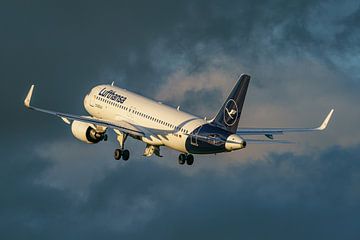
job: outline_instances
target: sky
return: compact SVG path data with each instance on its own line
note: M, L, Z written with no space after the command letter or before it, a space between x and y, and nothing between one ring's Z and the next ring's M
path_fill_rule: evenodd
M277 0L181 1L9 1L0 1L0 63L2 116L0 120L2 127L0 173L0 239L112 239L117 238L138 239L360 239L360 130L358 126L360 93L360 1ZM93 86L114 81L116 85L168 104L201 117L213 118L242 72L252 76L239 127L310 127L319 125L331 108L335 108L334 116L325 132L302 135L295 134L279 138L295 141L293 145L251 145L242 151L206 156L196 156L192 167L177 165L177 152L162 147L163 158L141 156L145 145L130 138L125 144L132 153L129 162L113 161L113 151L117 146L114 133L109 133L110 141L92 145L83 144L72 137L70 128L59 119L39 113L29 111L23 107L23 100L31 84L36 84L32 103L43 108L84 115L83 98Z

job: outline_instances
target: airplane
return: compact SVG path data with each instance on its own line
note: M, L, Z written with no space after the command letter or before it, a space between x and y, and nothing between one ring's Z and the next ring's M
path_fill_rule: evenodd
M273 136L287 133L325 131L335 109L330 111L320 126L313 128L238 128L239 121L250 80L250 75L242 74L216 116L212 120L207 120L182 111L180 107L174 108L121 88L111 85L97 85L85 96L83 104L90 116L83 116L57 112L43 109L30 105L33 92L35 85L31 86L23 104L28 108L59 117L66 123L70 125L73 136L84 143L94 144L107 140L107 130L112 129L116 134L116 138L121 148L115 149L113 157L117 160L122 159L126 161L130 158L130 151L125 148L125 142L129 136L146 144L145 150L143 155L148 157L154 155L161 157L160 147L164 146L180 152L177 163L191 165L195 162L193 154L214 154L244 149L248 143L289 143L282 140L275 140ZM265 136L265 139L249 139L248 136Z

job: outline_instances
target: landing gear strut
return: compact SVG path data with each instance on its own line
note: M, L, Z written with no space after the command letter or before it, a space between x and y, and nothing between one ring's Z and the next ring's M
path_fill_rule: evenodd
M120 149L115 149L114 154L115 161L116 160L120 160L121 158L125 161L129 160L130 154L129 150L125 149L124 150L124 146L125 140L126 140L128 135L123 133L118 132L117 139L120 145Z
M183 154L183 153L179 155L178 161L180 165L184 165L186 161L187 165L192 165L194 163L194 159L193 155L189 154Z

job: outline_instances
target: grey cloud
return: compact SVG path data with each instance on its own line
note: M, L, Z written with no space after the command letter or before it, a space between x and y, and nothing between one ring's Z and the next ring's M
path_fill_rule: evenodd
M93 184L90 192L86 199L81 199L67 191L57 189L38 183L38 179L49 166L46 159L25 158L22 154L15 154L6 161L1 161L1 169L6 170L1 184L5 194L1 199L1 237L6 238L52 238L56 239L95 238L110 239L116 237L125 237L129 239L142 239L146 237L181 239L185 238L230 239L238 238L255 239L261 238L272 239L286 238L299 239L309 238L314 239L324 238L331 239L358 239L358 220L360 195L359 188L359 146L353 148L345 149L334 147L314 156L286 154L273 154L263 160L235 166L226 175L216 174L213 170L200 172L195 175L184 175L175 169L164 168L150 161L133 161L107 171L106 177ZM206 164L205 160L197 164Z
M102 4L94 1L80 2L30 2L16 1L2 2L0 9L0 61L2 116L1 161L0 236L5 239L44 238L61 239L98 238L105 239L124 238L131 239L156 238L260 239L320 239L359 239L359 157L358 134L355 129L358 112L354 103L358 102L358 31L359 10L357 1L334 2L330 1L246 1L224 2L213 1L153 1L149 3L125 1ZM171 105L182 104L184 110L205 114L218 109L222 101L220 95L225 93L239 71L246 71L254 76L254 91L249 96L245 111L256 112L253 116L245 114L244 123L276 123L275 127L291 118L298 123L314 120L304 115L320 116L319 107L328 107L330 100L337 99L336 131L329 130L326 141L312 137L316 143L325 142L328 149L319 152L319 148L309 149L309 154L274 154L253 162L248 159L234 163L227 154L211 158L201 157L196 165L212 164L216 161L232 164L224 174L215 168L203 168L194 174L192 170L161 164L135 158L126 164L99 164L99 170L94 166L87 168L86 160L94 165L103 160L108 161L110 157L103 157L95 151L107 151L109 147L100 147L85 154L87 147L79 147L79 153L72 158L62 152L76 150L63 147L56 161L48 155L39 156L33 152L34 147L47 148L56 139L71 139L70 130L59 120L40 114L27 112L21 104L30 83L37 84L33 103L49 108L76 113L85 113L82 107L83 96L92 85L115 80L117 84L150 97L158 97L159 86L169 85L177 71L199 84L208 82L197 79L217 72L221 86L190 89L184 87L185 100L170 100ZM80 196L64 185L77 181L74 190L87 185L88 193ZM303 97L299 89L310 91L297 108L288 107ZM280 87L281 97L263 93L273 91ZM340 138L345 148L330 146ZM254 107L260 100L267 110ZM246 157L240 153L231 156L240 159ZM302 81L302 73L313 78ZM71 171L71 161L79 161ZM301 88L301 84L310 84L314 87ZM194 98L199 104L189 104ZM271 103L277 103L279 107L272 107ZM288 110L286 115L279 108Z
M50 108L77 113L84 113L81 102L83 97L90 87L100 82L110 82L115 80L118 85L134 90L151 97L160 84L166 83L168 76L178 69L185 65L190 74L200 72L208 67L209 61L205 56L217 57L217 53L226 54L236 59L237 63L256 73L256 65L266 62L271 63L274 59L281 59L312 56L341 70L348 69L344 60L353 59L355 46L346 52L338 51L335 42L345 42L358 36L358 30L352 31L357 14L345 8L347 15L332 14L338 3L318 1L279 1L275 2L259 1L243 1L230 4L221 4L215 1L182 2L178 3L161 1L140 7L137 3L121 2L105 5L90 1L85 4L40 2L28 4L13 1L1 7L1 22L4 33L1 40L2 55L0 61L2 68L2 78L8 88L17 89L16 94L5 90L1 96L2 101L11 99L7 112L14 117L12 128L16 126L20 132L36 129L38 120L49 126L54 124L52 119L39 117L26 113L22 110L22 100L30 84L35 82L38 86L34 102ZM323 33L319 31L312 31L313 22L318 19L326 19L318 26L329 25L323 31L327 30L335 39L322 37ZM165 56L160 52L153 50L161 41L169 53ZM32 123L26 128L15 119L29 118ZM345 78L350 79L357 78L348 71ZM357 6L353 1L348 1L348 6ZM179 62L173 61L180 56L182 60ZM159 61L164 62L161 66L155 64ZM341 34L336 28L341 25ZM356 70L353 62L352 72ZM63 131L57 131L61 136ZM234 69L234 73L240 70Z
M33 123L37 122L41 118L36 118L21 110L23 97L31 83L37 84L34 102L49 108L79 113L83 112L82 105L82 99L91 86L103 82L110 82L114 80L120 85L137 89L147 88L154 89L153 85L148 85L146 81L156 81L157 77L151 66L147 53L152 40L162 33L171 29L172 22L166 22L161 19L179 19L181 6L171 4L165 1L151 4L150 8L140 7L133 3L119 2L107 5L100 5L96 2L78 3L53 3L49 2L25 3L13 1L1 7L1 28L3 32L0 44L2 54L0 59L2 80L6 83L6 87L1 96L1 100L10 102L7 108L8 114L15 117L14 125L21 131L25 131L25 127L17 123L17 119L29 118ZM51 119L45 118L40 121L49 126L54 123ZM135 53L138 57L134 60L129 60L129 56ZM35 129L36 125L30 123L27 128ZM16 94L8 90L16 88Z
M222 93L218 89L215 89L211 90L189 91L185 93L182 107L188 111L194 113L198 116L203 117L207 117L207 119L211 119L213 116L213 111L216 115L216 111L220 109L219 107L223 103L223 99L221 99ZM210 113L206 111L210 109L214 110ZM198 102L200 104L194 104L194 102Z
M356 39L359 35L354 23L345 22L348 18L352 18L358 5L357 1L347 1L343 3L335 3L331 1L279 1L273 2L259 1L255 5L253 1L242 1L227 5L212 2L205 4L192 4L189 13L189 17L180 23L176 33L167 35L169 49L176 52L186 52L195 69L202 65L206 66L206 62L201 61L201 55L193 55L195 43L202 43L206 45L204 52L213 51L217 48L231 56L235 56L244 64L251 66L263 61L271 61L275 58L294 57L306 57L310 56L322 62L344 70L343 66L339 65L334 55L345 60L346 53L343 48L347 39ZM345 37L341 32L348 32L349 36ZM352 50L357 47L352 44ZM217 46L215 49L209 47ZM198 24L190 24L194 22Z

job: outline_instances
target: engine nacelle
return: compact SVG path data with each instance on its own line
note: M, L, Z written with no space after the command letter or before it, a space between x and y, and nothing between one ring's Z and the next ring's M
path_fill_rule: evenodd
M91 144L97 143L99 142L105 138L105 132L100 132L96 131L95 126L91 124L85 122L77 121L73 121L71 125L71 130L74 136L74 137L83 142Z

